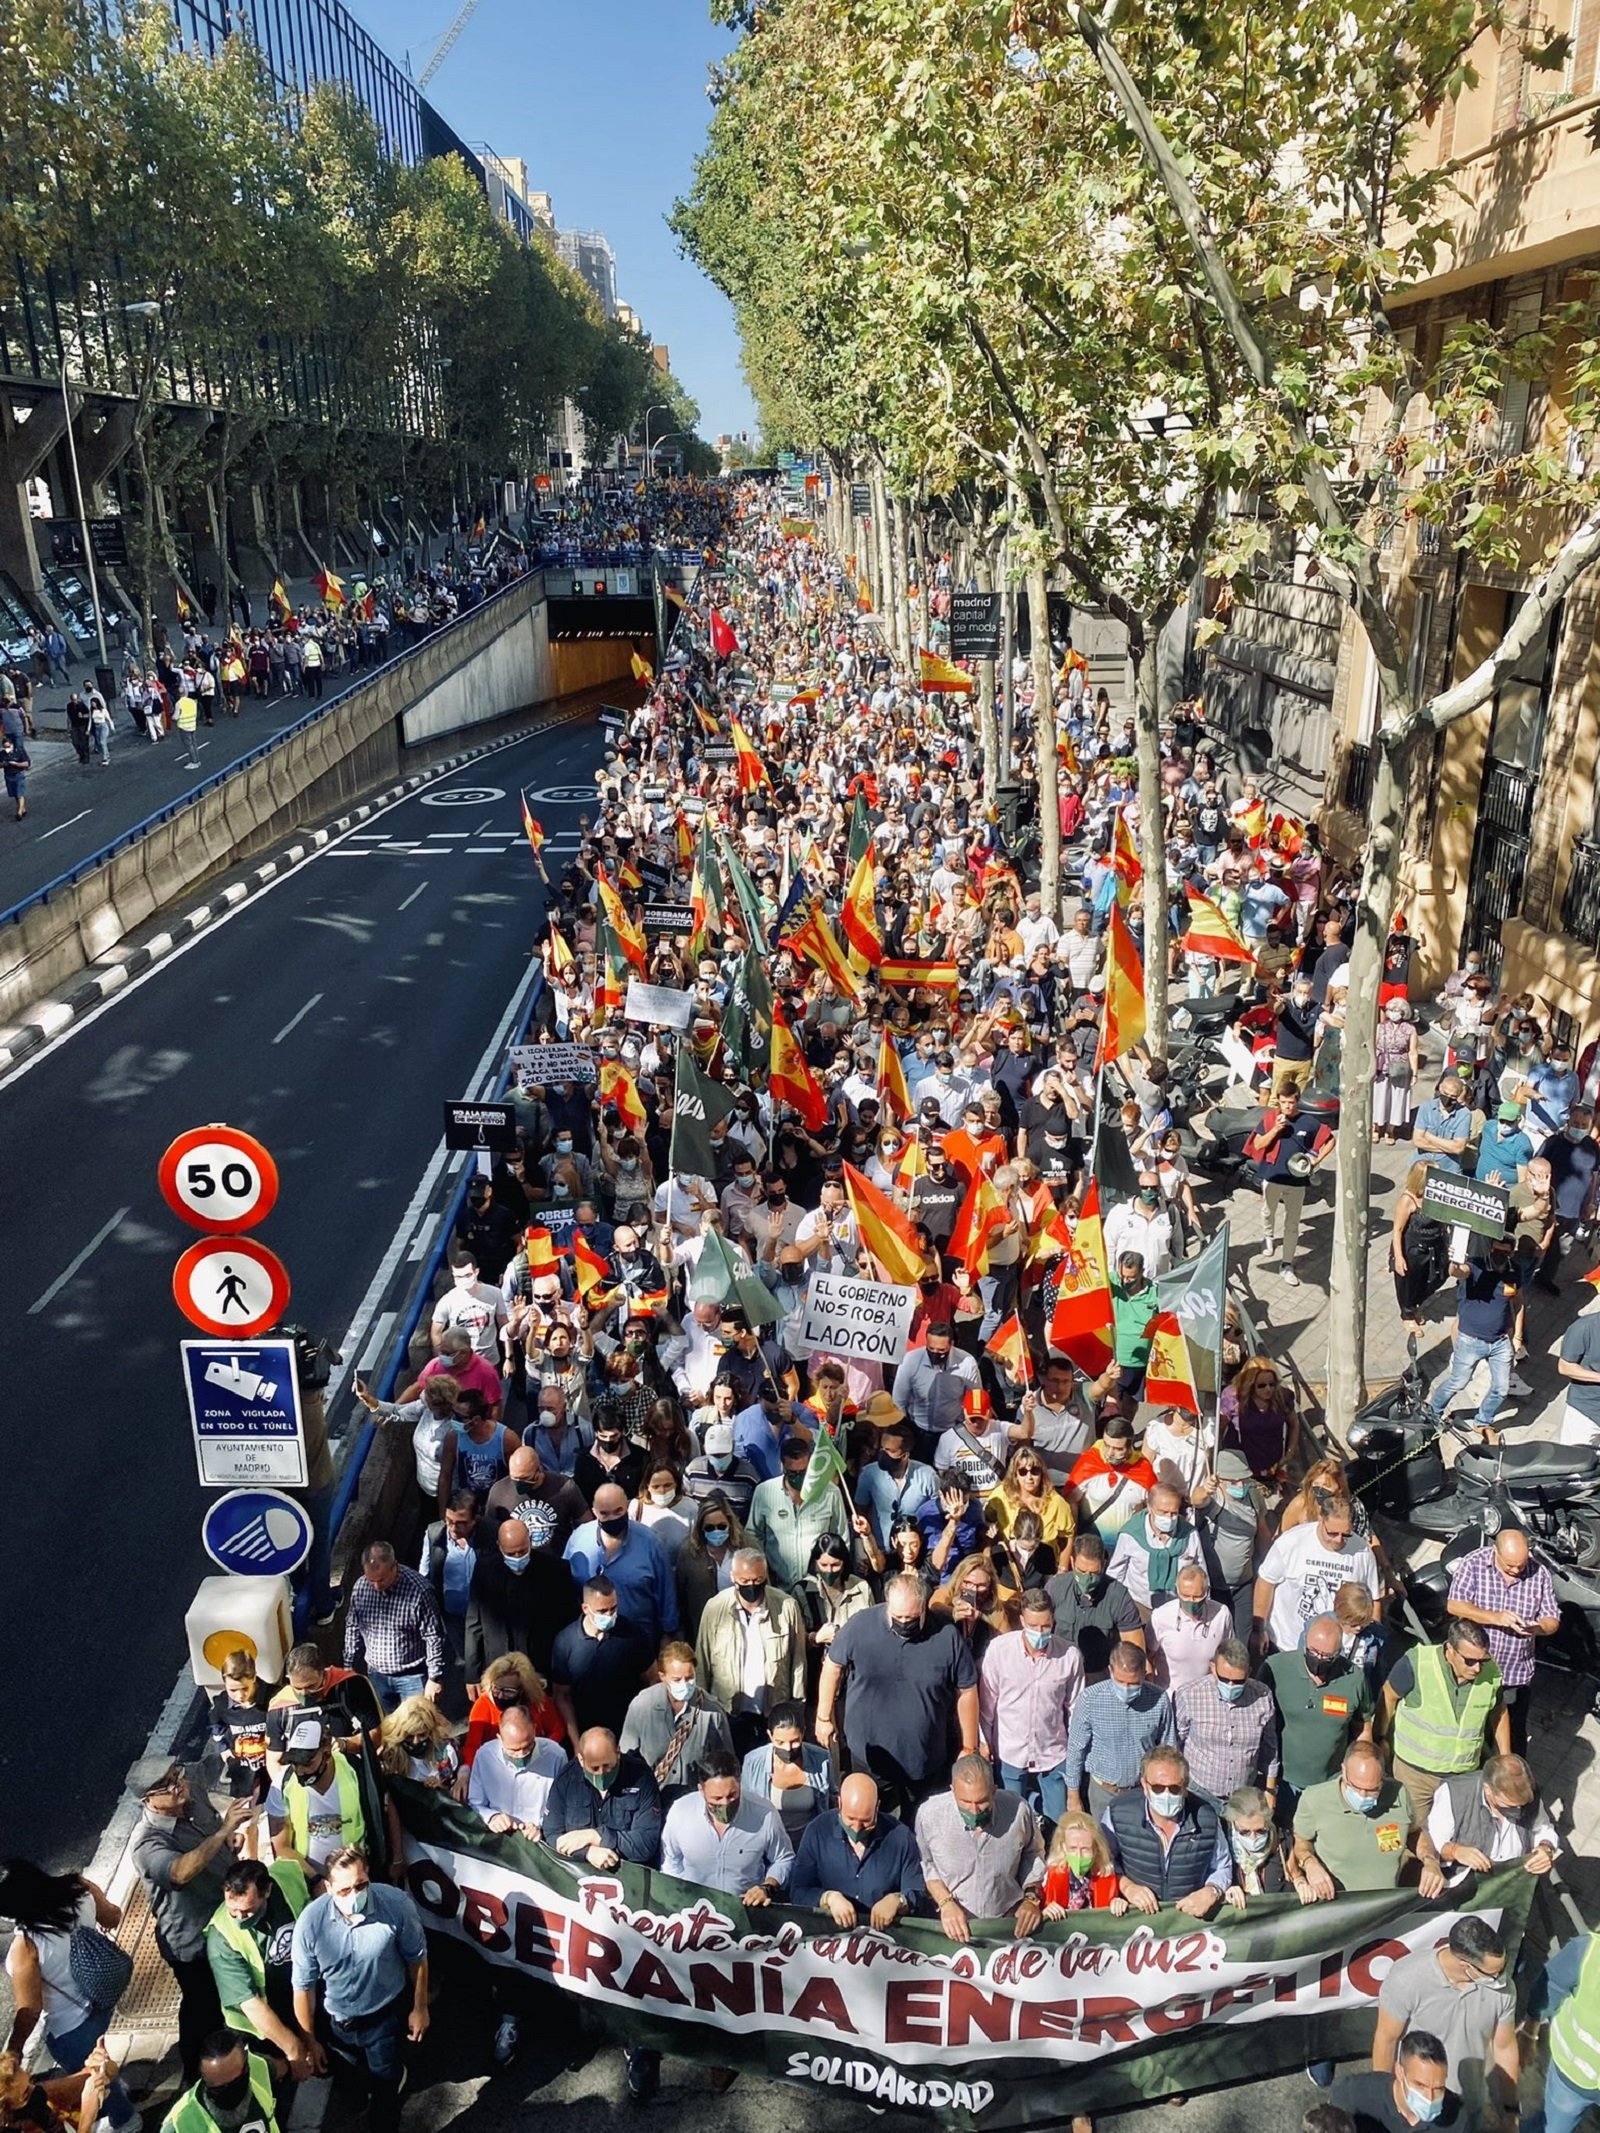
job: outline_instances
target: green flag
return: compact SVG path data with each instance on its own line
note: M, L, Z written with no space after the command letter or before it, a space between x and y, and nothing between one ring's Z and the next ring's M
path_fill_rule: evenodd
M819 1418L813 1448L802 1483L801 1503L810 1507L835 1483L843 1480L847 1468L827 1420Z
M711 1128L731 1114L734 1100L720 1084L707 1080L700 1072L687 1045L680 1045L675 1055L674 1102L669 1161L672 1172L711 1179L716 1170L716 1157L711 1138Z
M782 1314L761 1279L748 1272L720 1232L712 1230L705 1233L699 1258L687 1285L687 1301L691 1304L703 1302L740 1309L750 1325L758 1331L779 1321Z
M1091 1157L1091 1172L1100 1187L1102 1208L1108 1212L1111 1205L1134 1198L1138 1189L1138 1178L1129 1144L1116 1106L1101 1098Z
M858 788L854 801L849 837L847 879L853 874L871 839L872 831L865 794Z
M1186 1341L1198 1393L1215 1399L1219 1390L1219 1364L1226 1297L1227 1256L1230 1245L1227 1221L1199 1256L1157 1278L1161 1310L1175 1312Z
M729 884L738 903L744 929L750 943L755 946L764 940L765 928L759 894L751 877L729 842L724 840L722 846L722 859Z
M730 1055L737 1060L745 1078L768 1067L773 1004L773 996L760 946L752 944L741 958L730 981L724 1009L723 1033Z
M720 945L720 938L725 928L725 918L720 871L708 819L703 817L695 852L691 885L691 897L701 915L690 950L697 956L709 946L715 951Z

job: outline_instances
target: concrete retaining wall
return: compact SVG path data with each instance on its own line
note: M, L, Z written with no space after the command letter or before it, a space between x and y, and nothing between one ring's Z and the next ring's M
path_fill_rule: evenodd
M328 711L95 869L0 931L0 1022L9 1021L61 987L219 869L238 864L395 777L443 734L531 709L561 693L547 638L541 578L536 574L375 675ZM425 710L418 754L404 754L405 726L414 708ZM619 647L625 672L628 646Z

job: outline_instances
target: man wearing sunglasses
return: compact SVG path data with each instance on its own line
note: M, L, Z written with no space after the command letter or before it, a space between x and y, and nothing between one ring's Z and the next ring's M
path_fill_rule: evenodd
M1435 1792L1447 1777L1479 1768L1490 1753L1511 1753L1510 1722L1499 1669L1491 1656L1485 1629L1479 1624L1452 1617L1442 1646L1419 1645L1394 1666L1383 1688L1380 1728L1393 1750L1393 1775L1410 1797L1416 1826L1424 1824Z

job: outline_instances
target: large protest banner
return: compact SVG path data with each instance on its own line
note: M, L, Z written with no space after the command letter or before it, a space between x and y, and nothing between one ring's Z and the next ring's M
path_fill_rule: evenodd
M736 1899L638 1867L598 1875L518 1837L491 1837L474 1814L402 1780L394 1786L406 1835L406 1881L429 1929L466 1942L492 1961L579 1997L594 2011L594 2034L918 2112L955 2129L1021 2127L1254 2080L1322 2056L1368 2055L1378 1988L1396 1958L1440 1942L1465 1911L1491 1919L1507 1937L1512 1964L1536 1884L1519 1866L1504 1868L1442 1901L1426 1904L1414 1890L1356 1895L1304 1908L1292 1897L1265 1898L1199 1923L1170 1910L1151 1918L1086 1911L1017 1944L1007 1921L975 1922L971 1946L953 1945L932 1922L906 1921L889 1932L836 1929L822 1914L779 1905L748 1912Z

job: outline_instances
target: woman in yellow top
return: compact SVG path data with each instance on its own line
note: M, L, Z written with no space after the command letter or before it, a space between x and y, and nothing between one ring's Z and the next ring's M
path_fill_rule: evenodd
M1031 1445L1021 1445L1013 1452L1000 1485L986 1500L985 1511L1003 1537L1008 1534L1016 1514L1025 1509L1034 1511L1040 1517L1043 1541L1056 1550L1059 1562L1076 1523L1071 1505L1051 1484L1041 1456Z

